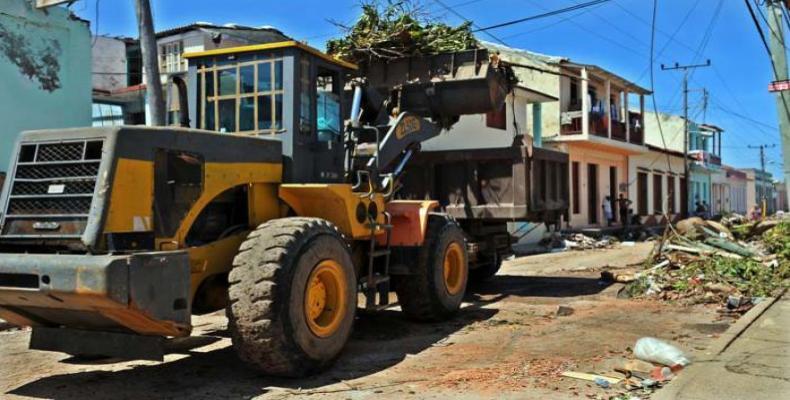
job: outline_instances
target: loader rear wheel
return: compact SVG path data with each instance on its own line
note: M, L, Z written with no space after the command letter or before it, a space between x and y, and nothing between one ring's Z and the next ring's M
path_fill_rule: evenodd
M356 310L356 281L350 252L344 238L330 222L315 218L284 218L264 223L251 233L241 246L229 276L229 304L227 313L233 345L240 358L246 363L265 374L290 377L304 376L325 369L336 359L349 338Z
M417 270L417 274L396 276L397 280L395 286L398 299L404 313L411 318L419 320L432 321L449 318L459 310L467 285L469 272L468 267L468 258L464 233L457 223L442 215L432 215L429 220L425 242L419 252Z

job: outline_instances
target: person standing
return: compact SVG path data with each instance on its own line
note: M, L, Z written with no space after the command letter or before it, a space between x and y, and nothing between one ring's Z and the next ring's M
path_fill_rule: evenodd
M624 193L620 193L617 201L618 203L618 209L620 220L623 226L630 226L629 215L629 209L632 202L626 198Z
M603 213L606 219L607 225L608 226L612 226L613 216L612 206L612 202L610 196L605 196L602 206L603 212Z

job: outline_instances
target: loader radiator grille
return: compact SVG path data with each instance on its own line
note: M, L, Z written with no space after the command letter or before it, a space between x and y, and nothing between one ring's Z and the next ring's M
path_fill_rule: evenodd
M98 176L103 146L103 140L82 140L53 143L23 144L20 148L16 163L15 170L8 185L10 189L2 221L2 236L7 237L79 237L83 232L87 223Z

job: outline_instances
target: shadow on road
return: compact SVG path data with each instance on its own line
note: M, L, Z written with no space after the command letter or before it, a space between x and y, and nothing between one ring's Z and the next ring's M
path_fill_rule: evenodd
M268 393L271 386L292 389L310 389L373 374L399 363L409 354L415 354L429 348L463 327L493 317L498 310L480 308L478 303L462 309L456 317L449 321L433 323L416 323L407 319L398 311L385 311L374 313L359 313L351 340L336 364L326 372L308 378L296 379L285 379L262 376L249 369L237 359L231 346L206 352L183 349L184 357L173 361L151 365L134 366L118 371L86 371L45 377L12 390L10 394L36 398L59 399L110 398L116 399L205 398L249 398ZM211 333L218 336L226 336L226 330Z
M352 338L337 363L325 373L302 379L284 379L262 376L249 369L236 358L232 348L228 346L205 352L193 350L187 345L171 348L171 352L184 355L176 360L157 364L132 366L120 371L87 371L45 377L12 390L10 394L37 398L74 399L111 397L115 399L184 398L248 398L265 394L273 387L296 389L310 389L374 374L400 363L407 355L419 353L435 345L455 332L469 325L492 318L499 311L491 304L508 297L572 297L598 294L609 286L593 278L571 277L538 277L501 275L471 289L466 300L471 304L463 308L456 317L448 321L432 323L416 323L405 318L401 312L390 310L373 313L359 312ZM227 338L227 330L211 331L207 343Z
M528 276L497 275L484 284L472 289L472 295L483 296L496 295L494 296L539 297L564 298L595 295L599 294L613 284L596 278L580 277L562 277Z

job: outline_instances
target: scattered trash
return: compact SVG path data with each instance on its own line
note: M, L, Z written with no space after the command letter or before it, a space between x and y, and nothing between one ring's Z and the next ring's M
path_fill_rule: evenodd
M623 241L625 242L621 242L621 246L628 247L633 247L635 246L635 242L633 241Z
M598 383L597 382L599 379L606 382L610 385L615 385L619 383L624 379L620 378L616 378L602 375L585 373L572 371L566 371L561 373L561 376L589 381Z
M583 250L598 249L611 248L613 244L617 243L617 239L610 236L603 236L600 240L585 235L581 233L576 233L572 234L564 235L564 243L566 248L573 250Z
M649 337L644 337L637 341L634 348L634 355L641 360L646 361L653 362L667 366L685 366L690 364L690 361L682 351L676 347L670 344L655 338Z
M655 387L658 385L658 381L651 379L643 379L641 382L641 387L646 389Z
M668 381L674 378L674 375L672 371L669 367L655 367L650 375L652 380L660 382Z
M596 384L598 386L602 388L606 389L610 388L610 383L606 380L600 377L596 377L594 381Z
M569 316L573 314L575 310L572 307L560 305L559 307L558 305L556 312L555 311L556 316Z
M647 374L651 372L654 367L655 366L651 363L637 359L629 360L624 364L624 369L631 372L632 374L635 372L639 372Z

